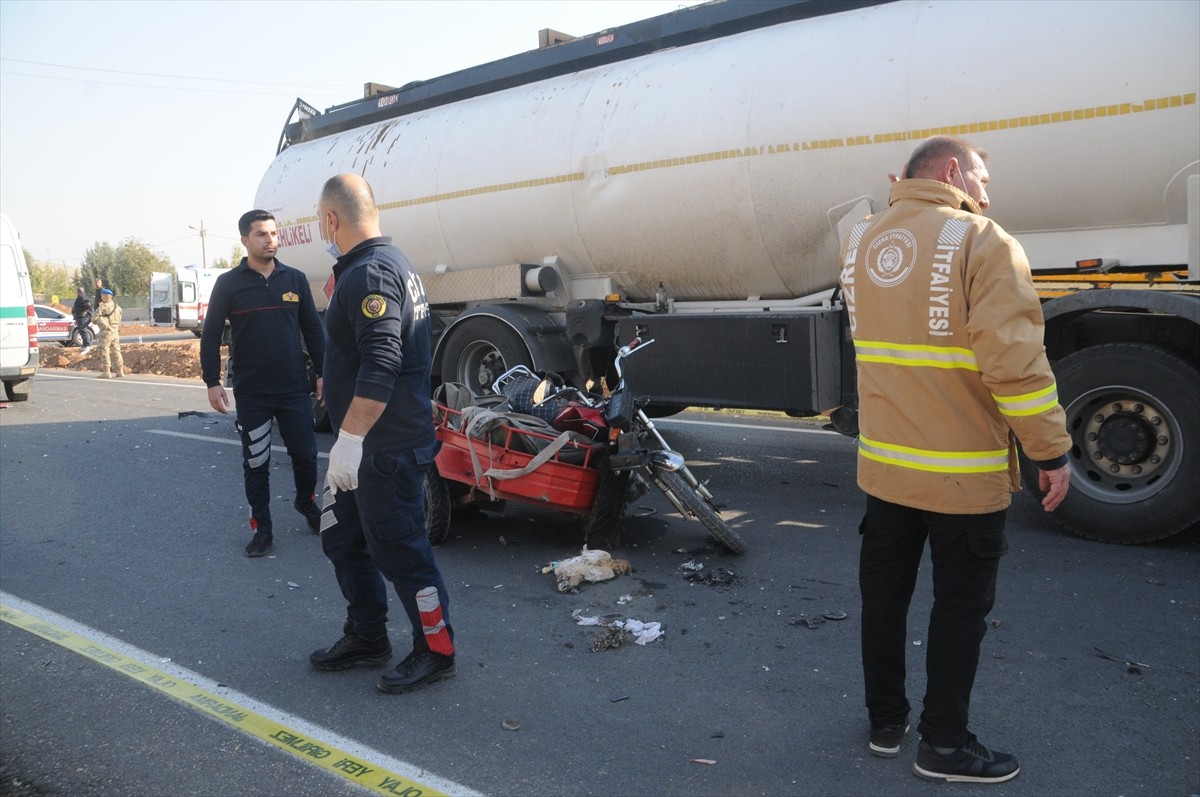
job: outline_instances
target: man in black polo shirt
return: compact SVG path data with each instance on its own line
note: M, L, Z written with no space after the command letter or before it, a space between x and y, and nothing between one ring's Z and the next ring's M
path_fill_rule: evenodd
M246 556L265 556L273 542L269 479L273 420L277 423L292 463L296 494L293 507L304 516L312 532L319 532L320 511L315 502L317 458L305 347L317 374L316 397L321 398L325 335L304 273L276 261L278 234L274 217L265 210L250 210L239 219L239 229L247 254L237 267L219 277L214 285L203 328L200 351L202 373L211 407L225 415L231 406L220 379L220 344L226 320L231 326L231 367L239 433L242 439L245 492L250 507L253 538L245 548Z

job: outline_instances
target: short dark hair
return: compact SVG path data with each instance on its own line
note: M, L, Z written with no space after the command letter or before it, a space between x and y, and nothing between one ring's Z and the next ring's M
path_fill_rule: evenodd
M960 138L948 136L934 136L921 143L913 152L901 176L906 180L914 177L928 177L929 171L940 166L943 161L951 157L957 158L963 166L963 170L969 172L974 165L970 158L971 154L977 154L982 162L986 162L988 158L987 151Z
M270 212L260 209L256 209L247 212L242 215L239 220L238 225L240 235L244 237L249 235L252 225L256 222L269 220L274 221L275 217Z

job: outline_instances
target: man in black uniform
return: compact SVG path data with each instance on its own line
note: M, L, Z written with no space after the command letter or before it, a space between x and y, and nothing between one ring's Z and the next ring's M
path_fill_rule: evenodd
M343 637L331 647L312 652L309 660L317 670L339 670L358 664L388 663L392 652L387 633L387 581L392 583L412 625L413 651L377 682L378 689L395 694L455 674L454 654L447 593L425 528L424 479L438 449L430 399L431 342L427 301L422 283L405 256L380 232L378 211L369 185L360 175L342 174L326 182L318 206L321 232L337 262L333 270L336 285L326 315L326 405L338 435L331 451L321 525L322 543L348 605Z
M80 334L81 353L85 354L90 350L92 337L89 327L92 319L92 307L91 303L82 287L77 287L77 295L72 307L72 314L77 328Z
M321 398L324 333L306 277L275 259L279 240L274 217L264 210L251 210L241 217L238 227L248 254L237 267L218 277L211 294L200 344L201 369L211 407L225 415L229 410L228 397L220 382L220 344L226 321L230 322L233 390L237 405L237 427L242 438L245 491L251 511L252 541L244 547L247 557L265 556L273 542L269 479L273 419L277 423L291 460L296 491L293 507L305 517L312 532L319 532L320 511L315 502L317 458L305 347L317 373L316 396Z

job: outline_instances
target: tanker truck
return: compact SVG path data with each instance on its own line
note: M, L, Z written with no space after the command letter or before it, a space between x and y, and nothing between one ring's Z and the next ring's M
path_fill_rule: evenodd
M372 183L383 227L421 272L435 324L434 380L461 382L484 394L496 376L517 363L596 383L608 374L616 346L638 335L657 342L627 366L627 382L663 413L689 406L773 410L803 417L856 403L854 361L837 284L840 236L855 222L887 205L889 184L919 140L938 134L959 135L991 151L990 214L1021 242L1042 285L1047 347L1072 436L1072 492L1055 516L1075 533L1109 542L1149 542L1190 527L1200 519L1200 70L1200 2L1001 2L762 0L708 3L575 39L544 30L542 48L396 89L368 82L363 98L320 111L297 99L255 201L280 220L282 261L306 271L321 307L332 291L331 261L320 238L315 202L326 178L355 171Z

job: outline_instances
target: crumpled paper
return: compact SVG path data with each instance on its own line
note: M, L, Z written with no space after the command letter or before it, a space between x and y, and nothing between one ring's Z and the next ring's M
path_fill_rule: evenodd
M632 618L620 619L583 615L578 609L572 615L578 625L591 626L613 627L622 629L633 635L635 643L643 646L660 638L663 634L660 621L646 622Z

